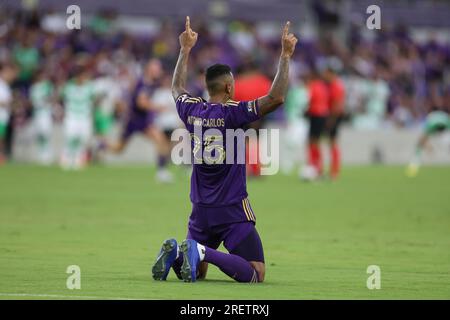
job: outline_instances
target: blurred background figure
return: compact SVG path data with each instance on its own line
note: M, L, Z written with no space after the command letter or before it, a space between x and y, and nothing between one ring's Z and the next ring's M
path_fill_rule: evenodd
M51 164L53 160L52 140L53 122L53 111L56 100L56 91L47 71L44 68L37 70L34 82L30 89L30 97L33 108L33 119L35 140L37 151L37 159L38 163L45 165Z
M420 167L422 163L422 154L428 146L431 149L429 144L428 144L430 137L437 135L450 130L450 120L449 109L443 109L441 110L435 110L430 113L427 117L425 121L423 132L418 141L416 146L415 153L411 161L406 170L406 175L409 177L415 177L418 173ZM449 141L444 141L446 142L444 147L449 148L450 146Z
M271 84L271 80L259 70L255 62L248 58L238 69L238 74L235 80L235 95L234 99L238 101L249 101L257 99L257 98L265 95L269 92ZM261 171L259 156L258 140L250 137L250 138L247 144L247 156L246 160L247 164L247 174L251 176L259 176ZM243 41L252 35L244 31L234 38L234 41ZM250 124L249 127L258 131L263 126L263 120L259 120ZM244 46L245 50L250 50L251 42L247 42L249 47Z
M72 71L73 76L67 81L61 89L61 93L64 109L64 146L61 158L60 164L63 169L71 169L76 170L81 169L88 163L88 153L90 141L92 137L93 115L96 96L93 82L91 80L91 75L86 61L81 59Z
M309 104L309 96L308 89L305 82L307 78L302 75L292 84L288 91L284 106L284 113L286 120L286 127L284 133L284 138L282 144L283 149L280 166L285 174L290 174L295 169L300 170L301 159L300 154L303 153L306 147L309 125L307 119L304 117Z
M314 180L322 176L323 172L323 162L322 153L320 145L321 138L325 131L328 117L330 113L329 110L329 93L327 85L321 76L316 65L311 70L308 76L307 85L309 98L309 102L307 112L307 116L309 120L308 155L308 165L301 175L304 180Z
M174 130L183 127L183 124L180 119L177 112L175 103L172 96L171 85L172 80L171 75L165 74L161 81L161 86L155 90L152 99L154 103L163 107L165 112L161 112L156 115L155 123L157 127L161 130L169 141Z
M156 178L160 181L166 183L173 182L172 174L167 169L168 162L170 159L170 140L165 136L163 132L155 123L158 113L166 112L168 108L167 102L165 98L163 104L159 104L153 99L155 91L160 85L163 75L163 71L161 63L158 59L150 59L145 67L143 76L137 82L132 92L128 117L121 136L119 140L116 144L110 146L110 150L117 153L123 151L132 135L136 133L142 133L149 139L154 142L158 156L157 168L158 167Z
M0 165L6 161L5 148L5 140L7 132L8 125L10 120L10 114L12 110L13 97L10 85L14 80L16 78L17 72L16 68L12 65L7 63L0 63Z
M98 72L98 76L93 82L95 95L97 97L97 104L94 109L94 129L96 141L94 141L93 150L92 148L94 160L98 160L98 152L103 146L107 144L107 140L115 124L115 117L116 113L120 112L123 103L122 96L122 89L120 85L120 79L113 73L117 71L114 69L110 70L100 69Z
M330 164L329 177L332 179L336 179L340 171L341 153L338 142L338 134L340 125L344 118L345 100L345 88L343 83L338 74L341 70L342 66L341 62L336 58L330 58L326 63L323 73L323 77L328 87L329 109L329 114L326 125L327 136L329 140L330 154Z
M381 67L380 67L368 73L366 78L358 78L354 81L359 81L359 83L355 84L356 88L354 88L357 92L355 95L361 94L363 96L353 111L353 124L357 129L364 130L376 130L381 129L385 120L386 113L388 110L388 104L390 92L388 83L383 79L382 74ZM403 111L397 111L397 115Z

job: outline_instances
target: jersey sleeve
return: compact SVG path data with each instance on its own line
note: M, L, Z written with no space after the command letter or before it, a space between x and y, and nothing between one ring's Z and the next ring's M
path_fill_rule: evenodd
M244 126L259 119L260 119L259 107L256 99L251 101L242 101L234 103L227 103L227 117L226 121L230 127L239 128Z
M186 93L184 93L179 96L176 100L176 108L179 116L181 120L185 123L187 122L187 119L189 115L189 110L196 104L202 102L202 99L193 97Z

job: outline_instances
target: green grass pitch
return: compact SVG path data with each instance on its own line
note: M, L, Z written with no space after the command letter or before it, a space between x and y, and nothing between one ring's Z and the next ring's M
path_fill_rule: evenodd
M210 267L207 280L193 284L179 282L172 272L167 282L156 282L151 279L150 267L163 240L172 235L181 241L186 234L187 219L190 211L188 175L183 171L176 169L177 181L174 185L160 185L154 182L154 170L144 167L93 167L81 172L63 172L57 168L41 168L23 165L0 166L0 299L87 298L204 299L388 299L450 298L450 171L448 167L425 167L415 179L405 178L402 167L345 167L340 181L308 184L300 183L296 176L271 176L249 182L249 197L257 217L257 227L263 240L267 266L266 283L255 285L235 283L215 267ZM77 264L81 269L81 290L66 289L66 267ZM368 265L378 265L381 269L381 290L369 290L366 286Z

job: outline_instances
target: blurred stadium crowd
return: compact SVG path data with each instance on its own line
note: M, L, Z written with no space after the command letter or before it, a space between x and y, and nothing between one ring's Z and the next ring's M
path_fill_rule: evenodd
M98 89L100 100L95 101L96 107L112 115L116 123L120 123L126 116L131 93L150 58L155 59L161 63L163 73L158 75L160 86L155 92L156 96L162 96L161 103L172 104L170 97L170 78L178 53L178 35L183 24L175 20L162 19L151 34L123 32L117 25L117 13L112 10L104 10L90 17L89 21L79 30L68 31L65 27L65 20L50 11L1 10L0 15L0 60L3 70L10 65L18 72L11 83L13 98L10 107L10 118L6 133L5 150L9 151L14 131L33 120L39 111L38 102L33 103L32 87L38 82L48 81L56 94L52 104L52 122L61 122L64 117L64 104L57 94L73 76L82 71L94 82L94 91ZM405 127L418 126L432 109L450 109L450 43L442 43L431 37L424 42L419 43L413 40L408 29L403 26L376 31L375 36L369 39L363 35L364 27L352 24L344 40L325 27L316 39L302 39L300 27L300 48L293 59L291 86L285 108L272 115L272 119L287 121L302 117L308 107L308 87L305 83L312 73L321 72L325 66L333 69L341 76L347 92L345 105L346 123L356 129L369 130L395 126ZM206 67L217 62L226 63L233 67L238 80L250 75L255 76L256 85L266 86L273 77L279 53L279 34L269 35L262 24L242 21L222 21L220 28L201 19L193 19L193 28L201 35L190 60L190 74L189 89L193 95L206 97L203 76ZM39 125L50 129L52 124L44 121Z

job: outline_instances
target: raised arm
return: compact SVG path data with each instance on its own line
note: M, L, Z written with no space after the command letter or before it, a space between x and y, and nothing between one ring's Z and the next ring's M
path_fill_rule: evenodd
M279 60L277 72L268 95L258 98L258 103L260 115L265 115L276 110L279 106L283 104L289 83L289 64L291 57L294 52L296 44L298 40L292 33L289 33L290 22L288 21L283 29L281 42L282 46L281 54Z
M175 100L182 94L187 92L186 88L187 72L187 67L188 59L190 51L195 44L197 40L198 34L191 29L190 24L190 19L187 15L185 30L179 37L180 46L181 46L179 55L177 63L174 72L172 82L172 95Z

